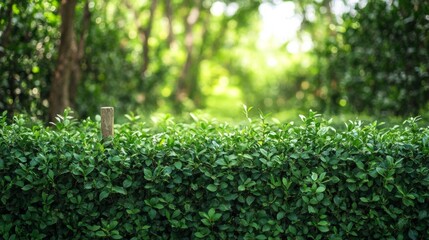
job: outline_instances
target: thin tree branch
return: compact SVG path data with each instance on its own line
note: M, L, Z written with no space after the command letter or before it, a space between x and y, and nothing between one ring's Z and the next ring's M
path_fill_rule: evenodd
M143 80L145 77L145 75L149 65L149 39L153 25L155 12L157 7L157 0L152 0L150 8L149 19L146 27L144 30L143 49L143 61L141 73Z

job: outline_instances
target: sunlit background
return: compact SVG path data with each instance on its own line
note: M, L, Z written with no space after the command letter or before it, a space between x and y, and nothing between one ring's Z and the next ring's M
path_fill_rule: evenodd
M74 14L66 16L72 23L72 30L67 33L73 49L72 58L64 67L72 70L65 74L54 74L65 70L60 67L61 46L65 44L61 37L61 27L65 20L57 0L6 1L0 2L0 69L1 91L0 111L8 111L9 116L21 113L46 121L51 113L59 113L66 107L71 107L78 117L94 117L101 106L114 106L120 119L126 114L149 116L160 113L187 117L190 112L214 118L233 120L241 117L243 105L252 106L255 114L264 113L281 120L294 118L310 109L332 116L385 118L427 115L429 96L429 5L426 1L372 0L233 1L191 0L136 1L130 0L80 1L74 6L61 6ZM52 95L59 90L55 83L68 75L71 80L66 94ZM55 99L67 97L58 108Z

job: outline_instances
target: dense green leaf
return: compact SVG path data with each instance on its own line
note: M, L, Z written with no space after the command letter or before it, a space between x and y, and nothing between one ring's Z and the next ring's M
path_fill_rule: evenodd
M127 192L123 187L115 186L113 187L112 188L112 192L117 193L119 193L125 195L127 194Z
M249 196L246 198L246 202L249 206L250 205L255 201L255 197L251 196Z
M429 184L427 177L428 169L425 163L428 153L421 138L429 136L427 127L411 133L407 123L391 128L376 128L371 125L355 125L351 131L329 131L321 136L313 128L327 123L320 119L308 116L302 126L263 124L265 131L272 132L269 136L258 133L260 125L254 122L243 126L221 126L207 122L203 128L198 122L191 124L179 124L160 130L147 131L143 138L139 129L131 133L131 125L117 125L117 135L108 144L100 142L97 134L88 137L87 132L97 132L98 126L90 122L76 123L65 131L49 128L37 129L39 141L26 140L23 136L33 136L35 130L16 123L0 125L0 156L7 171L0 171L1 201L4 207L0 220L0 238L31 239L47 238L58 239L74 238L85 239L103 238L120 239L153 237L179 239L187 236L204 239L255 238L277 239L298 238L330 239L367 238L395 238L399 236L412 239L425 238L429 219L425 201ZM259 161L262 154L267 154L266 165ZM215 162L224 158L226 165L220 165ZM27 161L22 163L20 154L24 154ZM174 163L183 162L179 170ZM37 165L31 165L34 158L38 159ZM245 151L252 159L242 157ZM309 158L302 156L304 148ZM116 155L120 161L110 161ZM364 163L364 168L359 167L358 161ZM326 161L322 162L318 156L324 156ZM378 149L368 150L371 145ZM170 156L172 148L176 154Z
M206 187L209 191L213 192L217 191L217 186L212 184L210 184Z
M21 188L23 191L27 191L33 188L33 185L27 184L29 185L26 185Z
M101 201L109 196L110 193L108 192L110 191L104 190L101 192L100 191L99 197L99 201Z
M103 231L97 231L96 234L97 237L105 237L108 235Z
M320 185L316 190L316 193L320 193L325 191L326 187L324 185Z

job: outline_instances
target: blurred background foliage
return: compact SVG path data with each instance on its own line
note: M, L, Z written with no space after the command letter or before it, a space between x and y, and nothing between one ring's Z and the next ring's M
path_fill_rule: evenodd
M95 116L101 106L114 106L119 116L128 113L145 114L159 112L178 114L201 110L212 117L233 118L240 115L243 103L282 119L301 111L307 112L309 108L327 114L357 114L377 117L428 115L429 105L429 2L417 0L304 0L297 1L197 0L107 0L103 1L49 0L5 0L0 2L0 112L7 111L10 118L15 114L24 113L47 122L51 112L61 113L64 107L72 107L79 117ZM53 104L61 93L54 81L62 81L62 68L72 68L72 74L79 71L76 95L71 94L63 105ZM74 47L82 46L82 52L63 53L59 50L68 32L61 30L67 19L72 21ZM76 65L61 63L61 55L75 54ZM67 7L73 15L59 14ZM75 2L66 7L65 2Z

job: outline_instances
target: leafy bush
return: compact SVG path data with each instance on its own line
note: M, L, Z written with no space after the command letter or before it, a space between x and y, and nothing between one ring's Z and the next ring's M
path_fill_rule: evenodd
M0 233L1 239L92 239L96 238L129 239L351 239L373 238L384 239L426 239L429 235L428 205L429 201L429 128L419 128L414 118L400 126L382 128L375 122L366 126L358 121L346 123L346 130L339 131L330 126L328 122L311 111L308 117L302 117L303 124L268 124L263 120L246 125L235 126L199 120L192 124L178 124L167 120L150 129L143 124L134 122L117 126L115 138L101 141L97 122L87 120L77 123L65 115L54 129L38 126L28 127L25 119L16 117L14 124L7 124L4 116L0 122L0 170L1 212Z
M352 110L381 116L388 115L408 116L427 112L429 100L429 69L426 65L429 54L429 40L427 18L427 14L429 10L429 1L388 1L368 0L366 4L358 4L354 10L343 15L341 22L331 26L331 37L323 40L326 44L319 57L329 64L324 81L324 87L329 90L331 99L326 99L326 104L332 103L332 107L340 107L339 101L343 100L344 107L347 103Z

